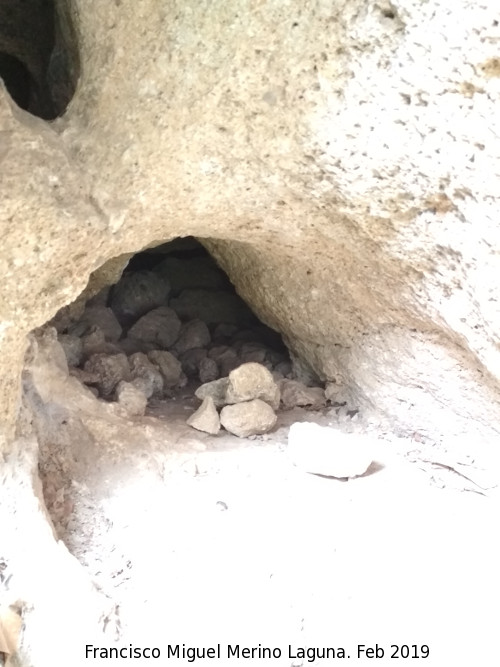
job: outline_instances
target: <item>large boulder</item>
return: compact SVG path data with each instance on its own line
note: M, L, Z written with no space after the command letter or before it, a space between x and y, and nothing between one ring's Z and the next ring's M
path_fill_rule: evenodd
M279 408L280 398L280 392L279 388L275 382L271 373L268 369L259 363L250 362L241 365L229 373L228 380L228 386L226 392L226 403L232 404L255 399L260 399L266 402L274 409Z
M178 336L181 329L181 323L175 312L170 308L163 306L150 311L139 319L128 331L128 337L145 343L149 343L162 348L168 348L174 344Z
M239 437L247 437L266 433L274 427L277 421L277 417L272 408L266 403L259 399L255 399L232 405L227 405L220 411L220 423L227 431Z
M123 275L120 280L112 289L110 301L110 305L117 318L124 323L130 323L157 307L167 305L170 288L168 280L163 276L147 271L134 271Z

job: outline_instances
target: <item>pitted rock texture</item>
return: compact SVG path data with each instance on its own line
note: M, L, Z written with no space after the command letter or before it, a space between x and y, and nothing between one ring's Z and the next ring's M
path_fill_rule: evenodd
M127 358L124 354L107 355L102 353L98 353L91 356L89 360L85 363L84 371L91 374L95 374L98 378L97 385L102 396L107 397L111 396L118 384L122 381L130 381L130 370Z
M115 281L131 253L182 235L200 238L258 317L282 333L295 358L323 381L346 385L377 420L386 417L399 428L498 434L500 359L497 336L500 319L497 176L500 171L497 46L499 30L496 1L474 3L404 0L393 5L350 0L333 5L306 0L286 8L266 2L250 10L246 3L127 3L74 0L71 10L82 68L78 87L65 115L50 125L18 109L0 85L1 151L1 205L0 390L3 436L14 436L27 334L87 290Z
M226 400L227 404L232 404L255 399L260 399L268 404L274 409L278 409L280 401L280 394L279 389L274 381L271 372L260 364L253 362L249 362L241 365L229 373L229 380L226 392Z
M227 405L220 411L220 421L222 426L231 433L239 437L247 437L252 435L263 434L272 429L276 423L277 417L273 410L269 404L259 399L253 399L232 405Z

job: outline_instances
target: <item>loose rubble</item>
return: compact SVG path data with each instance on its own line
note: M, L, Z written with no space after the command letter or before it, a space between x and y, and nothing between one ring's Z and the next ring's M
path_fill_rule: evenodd
M303 406L313 410L324 409L326 405L346 398L345 389L331 383L327 385L327 394L322 386L308 386L294 377L294 365L279 335L259 322L247 305L236 295L226 276L208 255L182 259L166 254L152 268L126 271L118 283L93 296L83 307L57 315L51 324L55 327L71 373L98 397L107 401L117 401L130 417L145 415L150 400L165 400L173 398L185 387L203 403L186 421L194 428L216 436L221 427L240 437L262 434L275 427L277 410ZM78 319L72 319L70 312L80 313ZM303 368L299 377L304 378Z
M319 409L325 407L327 402L324 390L319 387L308 387L300 381L287 379L283 379L279 383L282 404L286 408L292 408L296 406L307 407L314 409Z

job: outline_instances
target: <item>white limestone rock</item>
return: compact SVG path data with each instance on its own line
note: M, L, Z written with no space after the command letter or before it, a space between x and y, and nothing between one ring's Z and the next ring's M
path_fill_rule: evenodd
M296 466L307 472L338 478L351 478L364 474L372 463L375 446L373 439L357 434L346 434L331 428L308 422L293 423L289 430L287 454Z
M226 394L226 400L227 404L231 404L238 403L255 399L259 399L269 404L274 410L279 408L280 396L279 388L276 384L270 371L260 363L250 362L241 365L229 373L229 382Z
M214 435L218 434L220 430L220 420L213 398L210 396L206 396L201 405L187 420L187 424L198 430Z
M252 400L225 406L220 413L220 421L223 427L231 433L239 437L247 437L253 435L262 434L272 430L278 418L269 404L259 399Z

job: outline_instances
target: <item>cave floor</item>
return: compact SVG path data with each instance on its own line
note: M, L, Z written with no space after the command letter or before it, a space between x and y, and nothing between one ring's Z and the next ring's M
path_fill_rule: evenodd
M392 664L393 646L408 646L421 657L429 646L428 665L491 665L495 621L487 610L498 604L500 548L494 526L498 508L497 490L473 479L474 466L453 469L446 452L418 435L403 439L334 410L311 414L301 408L280 413L277 427L267 435L242 440L224 432L215 437L191 429L184 423L194 406L193 399L182 397L175 401L153 404L144 420L144 432L159 421L169 425L164 438L145 438L145 447L124 443L120 452L103 450L87 469L82 465L72 481L71 516L60 537L109 601L109 610L101 619L106 646L158 646L165 656L168 644L204 648L221 645L221 664L248 664L248 659L227 658L227 646L280 648L281 655L270 660L272 665L309 665L308 657L300 657L300 647L343 647L356 665L372 664L364 652L358 659L358 645L385 649L377 664ZM346 481L302 473L289 462L286 453L287 430L293 421L312 421L355 434L369 432L375 439L375 462L364 476ZM207 658L196 663L214 663ZM190 664L180 658L175 664Z

